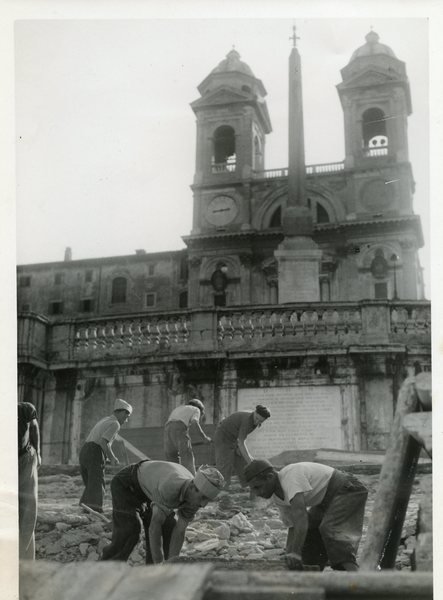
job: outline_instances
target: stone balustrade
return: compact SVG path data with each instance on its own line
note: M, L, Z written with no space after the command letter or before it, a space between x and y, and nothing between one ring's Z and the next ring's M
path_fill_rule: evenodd
M344 162L335 162L331 163L325 163L313 165L306 165L306 174L309 175L329 174L343 171L345 168ZM288 168L283 168L268 169L261 171L254 171L254 177L258 178L271 179L281 177L288 177Z
M84 352L100 354L127 352L136 352L140 349L150 347L167 347L179 344L186 344L189 339L190 320L186 315L153 317L127 318L94 322L80 323L76 328L74 346L75 352L80 353Z
M219 318L217 331L218 339L226 344L232 341L249 339L260 340L267 338L300 338L300 341L319 336L333 338L341 334L359 334L362 329L361 311L358 306L341 307L335 306L330 308L325 305L320 305L316 307L280 308L273 307L269 309L231 311L227 312Z
M324 346L344 348L352 345L409 344L431 347L431 311L429 301L398 301L368 300L357 302L343 302L250 306L240 306L215 309L191 309L164 313L128 315L96 319L58 319L53 321L37 315L23 314L18 317L19 360L34 362L45 360L52 364L97 360L111 356L119 357L147 356L160 353L188 353L238 351L245 350L250 353L270 348L276 351L292 348Z

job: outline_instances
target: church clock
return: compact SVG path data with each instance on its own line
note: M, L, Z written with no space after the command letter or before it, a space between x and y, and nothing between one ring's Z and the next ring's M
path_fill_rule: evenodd
M207 206L206 211L206 220L213 225L218 226L223 226L232 222L238 214L238 207L236 201L231 197L227 195L218 195L211 200Z

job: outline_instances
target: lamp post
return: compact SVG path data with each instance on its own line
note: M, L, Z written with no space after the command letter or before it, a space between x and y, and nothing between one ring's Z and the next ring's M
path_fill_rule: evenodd
M398 300L397 286L396 273L396 268L397 262L399 259L398 255L394 253L394 254L391 255L390 259L393 264L394 274L394 281L393 300Z

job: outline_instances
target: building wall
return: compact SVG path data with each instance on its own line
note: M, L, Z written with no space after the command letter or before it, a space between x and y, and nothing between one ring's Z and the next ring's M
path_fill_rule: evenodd
M82 261L75 261L19 266L18 271L18 310L56 317L51 309L51 302L62 302L61 314L77 316L103 315L164 309L169 310L179 307L179 293L187 290L187 278L181 267L183 252L174 252L145 254L111 259L102 259ZM127 280L127 293L125 302L112 302L112 288L113 280L121 276ZM154 294L152 306L147 304L146 294ZM86 308L81 303L86 300L91 300L91 306Z
M147 364L142 362L117 369L113 366L75 370L70 369L46 374L41 415L43 460L48 463L77 463L79 450L90 430L97 421L112 412L115 398L121 397L132 404L134 410L128 423L124 425L124 430L144 430L161 431L171 411L178 405L196 396L204 402L206 409L205 424L211 428L231 413L245 408L244 398L246 393L251 411L257 403L267 403L275 409L279 395L285 398L275 416L278 421L278 437L267 441L266 450L270 457L284 450L307 449L306 437L293 415L297 413L297 404L308 393L310 400L309 417L316 433L316 447L330 447L330 430L333 412L332 407L325 412L321 407L333 397L339 400L339 415L333 423L341 428L341 440L332 447L343 450L385 449L393 418L396 392L410 364L404 359L398 363L396 373L389 375L389 359L382 354L370 359L352 358L337 355L335 359L323 362L321 355L314 354L307 358L300 357L265 359L208 360L203 365L196 361L179 364L173 360ZM158 433L153 438L152 451L158 453ZM149 455L150 442L147 438L142 445ZM287 421L282 420L282 405L289 416ZM287 447L281 448L280 438L287 440ZM273 443L277 451L272 452Z

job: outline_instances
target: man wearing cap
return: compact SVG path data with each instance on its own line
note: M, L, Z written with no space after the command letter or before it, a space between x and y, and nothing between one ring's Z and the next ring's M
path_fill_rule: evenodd
M111 482L111 490L113 505L113 528L111 544L103 549L102 560L115 560L126 561L139 540L142 522L144 527L146 547L146 564L160 563L169 558L178 556L183 545L186 528L198 510L216 497L223 487L224 481L222 475L213 467L201 466L194 477L183 465L164 461L145 460L128 466L115 475Z
M98 512L103 512L103 504L105 488L105 465L107 461L116 466L119 462L112 450L112 444L121 427L128 419L132 412L132 405L121 399L115 399L113 414L102 419L93 427L80 451L79 459L81 474L85 488L79 502Z
M195 474L195 460L189 433L191 426L199 435L205 444L213 441L203 431L200 425L200 421L204 414L204 404L198 399L192 399L185 405L179 406L172 411L166 423L164 431L164 451L166 460L181 464L185 467L193 474Z
M288 532L286 548L286 561L289 569L302 570L304 564L319 565L322 571L328 562L334 570L358 571L356 555L362 532L364 513L368 492L365 486L354 476L319 463L301 462L288 465L277 472L268 460L254 460L244 469L244 475L253 493L264 498L271 498L278 506L283 523L288 526Z
M231 477L234 473L239 477L241 484L245 485L243 473L244 467L253 460L250 454L245 442L247 436L258 427L260 427L265 420L270 417L270 411L264 406L258 404L253 412L243 411L236 412L223 419L217 427L214 436L216 466L224 476L227 487L230 483Z

